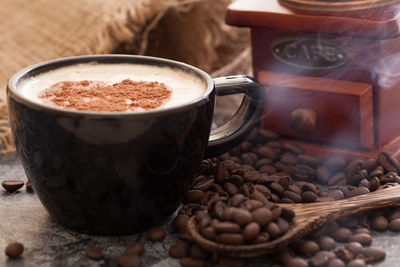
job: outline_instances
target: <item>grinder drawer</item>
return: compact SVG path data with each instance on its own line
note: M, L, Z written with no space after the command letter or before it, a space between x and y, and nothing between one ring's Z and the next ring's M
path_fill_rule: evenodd
M313 77L309 77L264 71L260 71L257 76L258 80L266 87L267 95L267 101L262 121L263 127L273 130L285 135L311 140L369 148L374 147L374 126L373 105L372 88L370 84Z

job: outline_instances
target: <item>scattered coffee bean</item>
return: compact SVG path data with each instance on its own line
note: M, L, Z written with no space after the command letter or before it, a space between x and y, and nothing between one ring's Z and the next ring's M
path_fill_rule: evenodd
M308 256L310 256L314 254L320 250L320 249L319 245L315 242L313 241L308 240L301 242L297 247L297 251L302 254Z
M328 236L322 236L318 238L317 242L321 250L326 250L328 251L334 248L335 248L336 244L335 240L332 238Z
M18 190L23 187L24 183L22 180L14 179L13 180L9 179L10 180L5 180L2 182L2 186L7 192L12 193L16 192Z
M243 231L244 238L248 241L250 241L254 240L258 236L260 232L260 228L259 224L255 222L252 222L247 225L246 226Z
M117 263L122 267L141 267L142 265L142 260L140 256L141 255L130 253L124 253L117 257Z
M353 255L357 256L358 254L362 253L364 249L362 245L358 242L353 241L346 244L345 248L350 251Z
M24 250L24 247L22 243L17 242L13 242L13 243L8 244L5 250L5 254L10 258L15 259L21 257L22 254Z
M100 249L93 245L86 245L84 249L87 257L93 260L99 260L103 258L103 255Z
M371 224L372 229L378 231L383 231L387 230L389 224L387 219L383 216L374 216L370 224Z
M365 249L364 254L364 255L368 257L372 257L372 262L376 262L384 260L384 259L386 256L386 255L385 251L379 248L375 247L369 247Z
M352 234L351 230L347 228L341 227L340 227L334 231L331 235L335 240L341 242L345 242L349 239Z
M351 236L350 236L348 240L351 242L353 241L358 242L363 245L368 246L372 243L372 239L371 235L364 233L357 233L359 234L355 234Z
M127 245L124 253L131 253L141 255L144 253L144 247L142 243L135 241L133 242L132 242Z
M147 230L146 235L146 239L152 242L158 242L163 241L166 235L166 231L161 227L154 227Z

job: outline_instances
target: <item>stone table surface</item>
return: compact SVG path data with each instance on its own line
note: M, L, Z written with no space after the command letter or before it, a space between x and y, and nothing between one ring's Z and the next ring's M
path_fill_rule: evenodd
M169 224L165 226L168 232L167 238L163 242L157 243L146 242L143 234L116 237L92 236L71 231L53 222L35 194L27 193L24 186L19 192L11 194L0 188L0 266L12 267L29 266L117 266L116 259L123 251L126 244L134 240L138 240L144 243L145 251L143 258L143 266L179 266L178 261L168 256L168 249L174 242L174 237ZM373 246L377 246L386 250L387 254L386 260L373 266L400 266L400 234L387 231L382 233L373 232ZM0 181L13 178L26 179L21 163L16 157L2 157L0 161ZM7 244L16 240L24 244L25 250L21 259L15 260L10 260L5 256L4 251ZM89 259L85 256L83 249L86 244L94 244L104 252L105 259L97 262ZM276 266L267 257L246 262L246 266Z

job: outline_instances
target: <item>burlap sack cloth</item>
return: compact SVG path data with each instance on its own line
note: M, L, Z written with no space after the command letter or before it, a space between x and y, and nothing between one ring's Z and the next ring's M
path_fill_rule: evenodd
M0 134L0 155L9 154L15 151L7 118L7 109L5 105L5 89L7 81L14 73L24 67L47 60L76 55L114 53L124 53L165 57L189 63L215 75L221 75L248 72L250 53L248 46L248 31L228 26L223 22L229 0L89 0L75 0L71 1L59 0L1 0L0 9Z

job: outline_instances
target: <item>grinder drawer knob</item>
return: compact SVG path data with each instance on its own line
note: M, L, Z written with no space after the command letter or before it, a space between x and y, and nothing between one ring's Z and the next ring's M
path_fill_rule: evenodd
M306 109L301 108L294 110L290 115L290 123L291 127L295 132L303 134L310 134L315 130L317 122L317 116L316 112L311 109Z

